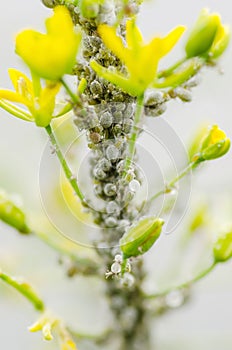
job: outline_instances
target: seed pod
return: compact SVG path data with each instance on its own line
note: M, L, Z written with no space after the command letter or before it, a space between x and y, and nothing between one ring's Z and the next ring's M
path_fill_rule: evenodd
M1 220L11 226L18 230L20 232L24 234L26 234L30 233L30 230L28 226L27 227L26 219L25 215L21 209L15 205L12 201L5 197L5 195L0 193L0 220Z
M217 240L214 245L213 251L215 260L215 262L224 262L228 260L232 257L232 232L229 232L219 237Z
M141 220L136 225L131 227L123 236L120 241L120 248L123 253L125 258L135 257L143 254L148 251L159 237L161 233L162 227L165 222L161 219L153 217L148 217Z

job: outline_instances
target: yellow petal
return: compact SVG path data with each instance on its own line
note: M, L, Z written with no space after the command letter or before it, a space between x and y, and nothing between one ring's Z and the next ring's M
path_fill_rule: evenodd
M170 52L182 35L186 29L186 27L184 26L179 26L174 29L168 34L163 38L160 39L160 43L159 52L160 57L162 57L166 55L166 54ZM158 40L157 43L158 45Z
M23 73L13 68L9 68L8 71L10 78L16 91L17 92L21 94L25 97L28 96L33 96L33 88L31 80Z
M16 92L9 90L0 90L0 98L9 101L23 104L27 106L28 104L28 100L27 100L20 94Z
M116 30L114 27L109 26L105 24L101 24L98 28L98 31L106 47L112 51L121 61L125 62L127 59L128 55L128 51L125 47L121 38L117 35Z
M55 106L55 100L56 96L60 89L61 85L62 84L58 83L47 82L45 88L41 90L41 93L36 106L36 100L35 103L34 110L33 112L37 126L46 127L50 122L51 121Z
M144 91L144 90L143 86L142 86L132 79L129 79L118 72L117 71L113 72L109 71L107 68L103 67L95 61L91 61L90 64L91 68L101 77L105 79L115 85L119 87L125 92L131 95L132 96L140 96Z
M48 33L46 34L42 34L33 30L26 30L18 34L16 40L16 51L30 68L30 69L40 77L50 80L58 80L65 74L70 74L75 63L77 51L81 40L81 34L75 32L68 10L62 6L57 6L54 10L54 15L46 21L46 25Z
M126 41L129 48L135 49L140 46L143 42L143 38L141 33L138 27L136 26L135 19L131 19L126 22Z
M210 144L214 144L226 138L226 135L224 131L218 128L219 127L215 125L212 130Z

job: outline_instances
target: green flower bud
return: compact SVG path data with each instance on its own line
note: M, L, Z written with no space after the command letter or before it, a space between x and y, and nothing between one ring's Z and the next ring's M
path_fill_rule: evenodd
M230 232L228 232L222 236L218 237L218 238L214 245L213 251L215 262L224 262L228 260L232 257L232 231Z
M218 29L221 24L219 15L215 13L209 15L209 11L207 9L203 9L201 12L199 17L187 41L185 48L186 54L188 58L196 56L200 56L208 52L212 45L217 34Z
M159 237L161 233L162 227L164 223L163 219L152 217L148 217L141 220L134 226L130 227L128 231L124 234L120 241L120 248L123 253L125 258L135 257L143 254L148 251Z
M46 7L51 8L55 7L56 5L56 1L54 0L42 0L42 2Z
M222 156L227 153L230 147L230 139L226 136L225 132L219 129L217 125L213 125L208 134L202 142L200 150L200 160L210 160L218 158Z
M26 234L30 232L30 231L26 223L26 220L25 215L19 207L18 207L2 193L0 193L0 220L1 220L11 226L18 230L20 232Z
M89 0L80 0L79 4L80 8L81 15L86 18L90 19L92 18L96 18L98 14L99 10L99 4L103 1Z
M225 26L221 25L220 26L218 29L217 34L209 52L209 55L211 59L216 59L222 55L226 49L229 43L230 39L230 31L229 26Z

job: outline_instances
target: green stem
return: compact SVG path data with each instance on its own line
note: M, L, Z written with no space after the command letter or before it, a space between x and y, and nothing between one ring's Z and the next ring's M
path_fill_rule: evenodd
M62 84L71 98L73 102L73 103L78 104L80 103L80 100L77 95L74 94L68 85L64 80L62 77L60 80Z
M87 339L91 341L95 341L100 342L107 340L105 339L108 338L112 332L112 330L110 329L104 331L100 334L91 334L82 332L78 332L69 327L68 326L68 330L70 334L74 337L78 339Z
M174 64L172 66L165 70L160 71L157 76L157 78L163 78L167 77L173 73L173 71L174 71L188 59L185 57L181 59Z
M9 285L11 286L18 291L23 295L33 304L36 309L42 312L43 310L44 312L44 304L43 302L38 296L31 286L25 282L22 281L12 277L0 271L0 279L1 279Z
M161 195L167 193L167 190L171 190L174 185L181 179L191 171L196 164L195 162L191 162L184 170L171 181L166 185L165 189L163 189L158 192L154 195L148 200L147 205L150 205L152 201L153 201Z
M179 290L190 287L192 284L197 282L203 278L211 272L215 267L217 265L216 262L212 262L214 263L211 265L206 269L201 272L201 273L190 280L183 283L175 287L168 288L165 290L154 294L146 295L145 296L146 299L151 299L164 296L168 294L173 291Z
M142 95L137 98L137 99L135 115L134 121L133 128L129 141L129 155L126 160L124 175L126 174L126 172L130 166L133 161L134 155L135 154L136 142L138 135L138 125L141 119L141 118L143 111L143 107L144 95Z
M77 183L77 181L69 167L60 149L57 141L50 125L49 125L45 128L50 138L52 144L55 148L57 156L63 169L67 179L72 187L77 196L79 197L82 203L84 203L84 196L81 191Z
M0 100L0 107L2 108L12 115L14 115L16 117L26 121L33 121L31 115L19 108L13 105L12 104L2 100L1 98Z

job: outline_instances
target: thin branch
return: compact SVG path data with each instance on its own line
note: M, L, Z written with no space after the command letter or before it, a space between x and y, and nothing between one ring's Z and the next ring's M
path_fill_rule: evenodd
M216 264L214 261L208 268L204 270L198 275L188 281L185 282L177 286L174 286L166 289L166 290L156 293L148 295L145 295L146 300L147 299L151 299L165 296L173 291L179 290L190 287L193 284L200 280L207 275L215 268Z
M31 286L27 283L21 280L14 277L12 277L5 273L0 271L0 279L7 283L7 284L11 286L23 295L34 305L35 309L36 309L42 312L45 308L44 303L37 294Z
M45 129L50 138L51 142L54 147L58 158L65 174L67 179L72 187L74 191L81 201L82 203L86 203L84 201L84 196L81 191L77 182L76 178L74 177L72 172L69 166L64 157L56 139L54 134L50 125L48 125Z

